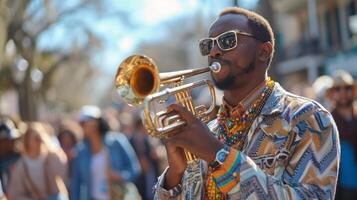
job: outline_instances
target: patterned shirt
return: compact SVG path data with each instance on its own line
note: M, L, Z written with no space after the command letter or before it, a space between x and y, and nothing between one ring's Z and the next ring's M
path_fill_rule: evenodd
M227 194L228 199L333 199L335 194L340 155L340 149L337 129L334 121L329 112L316 102L287 92L277 83L276 83L259 116L255 119L247 133L243 148L239 151L232 147L225 161L219 169L213 172L213 176L220 191ZM155 188L155 199L189 199L196 200L205 198L205 185L207 177L207 163L201 159L189 164L183 176L180 186L168 191L163 188L165 174L167 170L160 176ZM208 125L213 133L217 133L218 121L214 120Z

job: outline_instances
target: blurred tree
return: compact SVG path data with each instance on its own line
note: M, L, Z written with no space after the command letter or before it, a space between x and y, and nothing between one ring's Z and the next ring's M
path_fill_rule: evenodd
M101 44L100 38L92 31L84 21L78 20L69 20L68 17L81 12L85 9L100 10L104 8L99 1L91 0L65 1L41 0L0 0L0 91L5 90L10 87L16 88L19 98L18 104L21 118L24 120L36 120L39 103L51 101L52 106L58 101L53 98L53 93L54 79L59 68L67 68L66 72L66 76L71 75L64 78L74 79L71 81L59 81L67 91L73 91L74 87L79 95L82 88L77 88L86 84L92 76L83 76L79 80L71 73L79 70L86 71L82 73L90 73L94 70L90 66L90 54L99 48ZM76 37L85 38L83 45L78 42L64 41L66 45L49 48L40 48L40 38L52 28L59 25L63 26L68 29L81 28L81 35ZM48 99L52 93L52 98ZM51 38L47 41L52 41Z

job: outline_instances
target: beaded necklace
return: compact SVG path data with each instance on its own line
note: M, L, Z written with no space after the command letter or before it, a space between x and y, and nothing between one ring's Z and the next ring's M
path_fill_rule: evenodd
M229 118L226 113L223 104L219 109L217 118L218 122L218 129L217 136L220 141L230 146L233 146L240 151L243 146L244 140L249 129L254 120L260 113L268 98L272 92L275 82L268 77L266 81L266 85L259 97L257 97L249 108L238 118ZM227 198L225 194L221 193L217 187L213 179L212 171L209 167L207 179L207 184L206 188L207 196L206 196L208 200L223 200Z
M223 106L221 106L218 112L218 118L217 116L218 124L218 131L217 135L219 140L230 146L234 145L239 151L241 149L245 134L254 120L260 113L266 101L270 95L273 89L275 82L268 77L266 81L266 85L259 97L257 97L250 107L240 116L242 117L236 118L228 117L225 111Z

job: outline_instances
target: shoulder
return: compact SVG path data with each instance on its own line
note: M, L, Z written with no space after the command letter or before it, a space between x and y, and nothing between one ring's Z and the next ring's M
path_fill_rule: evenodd
M23 173L25 168L24 167L24 161L22 156L20 159L18 159L14 165L13 171L12 172L13 174L17 174L16 177L19 173Z
M282 136L288 135L292 131L296 132L301 137L307 133L320 133L324 132L328 135L333 132L336 126L330 113L321 105L317 102L308 98L293 94L285 90L278 84L277 84L262 111L260 128L262 128L264 132L271 134L278 134Z
M110 131L112 132L108 132L105 137L105 142L115 142L128 141L127 137L122 133L120 132L116 132Z
M335 141L338 134L337 128L334 120L330 112L317 102L313 100L290 93L287 92L285 99L285 107L284 111L280 115L281 119L289 120L290 126L298 136L298 138L303 138L310 137L315 138L313 141L319 140L320 142L330 140L331 138Z
M128 139L123 133L117 132L108 132L105 137L104 140L105 144L108 146L119 145L124 147L122 148L124 148L130 144Z
M328 118L332 119L331 115L327 109L317 102L311 99L297 95L291 93L284 90L282 87L278 86L278 91L281 95L276 103L275 107L280 107L280 114L283 118L288 119L290 120L288 121L296 121L303 120L310 117L319 116L325 116Z
M83 140L79 142L78 142L75 147L74 151L75 155L75 157L80 157L85 156L90 154L90 147L87 141Z
M78 151L82 151L88 148L89 148L88 142L87 142L83 140L79 142L78 142L75 147L76 150Z
M59 151L52 151L48 152L47 158L48 158L50 162L56 162L56 163L58 162L65 163L67 162L67 158L65 154L62 150L57 150Z
M294 117L297 117L302 114L310 111L313 112L321 112L330 114L327 110L326 108L325 108L320 104L314 100L304 97L296 95L291 93L287 93L286 100L285 98L287 108L294 112Z
M287 104L287 108L291 110L293 119L298 119L303 117L312 116L316 116L314 117L320 116L324 116L329 118L332 119L331 114L329 111L320 104L314 100L308 99L310 98L303 97L289 93L286 98Z

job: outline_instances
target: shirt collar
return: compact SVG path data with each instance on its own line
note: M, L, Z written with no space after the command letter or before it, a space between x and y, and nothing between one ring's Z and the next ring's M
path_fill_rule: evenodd
M284 111L284 98L288 93L287 91L282 88L278 82L275 82L275 84L272 92L268 98L261 112L261 115L265 115L265 116L274 114L281 113ZM240 111L245 111L249 106L257 97L264 88L265 84L265 82L263 83L255 89L235 107L230 106L225 100L223 97L223 105L225 112L229 112L229 114L231 114L233 110Z
M284 102L285 98L284 97L289 93L281 87L279 83L275 82L275 84L272 92L268 98L261 112L261 115L271 115L277 113L282 113L284 110Z
M240 101L238 105L234 106L234 107L230 105L229 104L223 97L222 101L224 109L229 115L232 115L234 113L241 113L248 109L257 98L263 91L266 85L266 81L264 81L261 83L248 94L244 99Z

